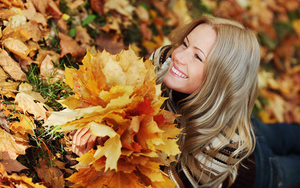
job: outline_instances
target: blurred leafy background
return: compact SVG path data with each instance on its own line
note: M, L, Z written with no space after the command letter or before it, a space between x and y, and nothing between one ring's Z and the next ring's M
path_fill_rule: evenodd
M55 131L57 127L46 128L42 126L48 112L63 109L58 100L69 96L72 92L68 86L63 82L64 74L64 67L73 67L78 68L87 49L92 53L104 50L114 54L130 46L141 57L147 59L154 50L161 46L169 43L168 34L176 27L204 14L210 14L239 21L255 31L260 42L261 52L261 64L259 72L259 94L253 114L265 122L293 122L300 123L300 0L127 0L0 0L0 107L0 123L1 127L0 136L2 143L0 147L0 172L6 185L14 186L17 182L33 186L25 177L30 177L35 182L41 182L48 187L63 187L68 185L64 178L73 173L72 164L72 157L67 151L70 146L65 138L69 136ZM10 176L13 171L26 176Z

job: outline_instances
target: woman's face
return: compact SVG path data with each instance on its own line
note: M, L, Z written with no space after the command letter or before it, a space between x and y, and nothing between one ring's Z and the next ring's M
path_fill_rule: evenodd
M200 24L191 31L185 38L182 44L177 48L173 51L170 66L168 72L164 78L164 82L166 85L168 87L179 92L190 94L198 89L202 83L203 77L204 65L209 54L216 40L216 33L210 25L206 24Z

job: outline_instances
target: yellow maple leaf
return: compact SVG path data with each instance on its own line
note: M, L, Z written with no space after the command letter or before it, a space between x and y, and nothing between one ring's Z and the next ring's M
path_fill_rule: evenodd
M33 132L36 127L36 126L32 118L31 117L22 115L21 117L20 115L20 121L13 122L10 127L11 130L15 132L18 132L24 135L27 133L31 134L32 136L33 134Z
M118 162L120 155L121 157L121 149L122 145L120 139L120 137L117 133L117 135L113 137L108 139L105 143L103 147L99 145L94 155L94 157L96 160L103 156L107 157L106 158L106 160L105 171L107 171L109 169L113 170L114 169L118 170L117 169L117 160Z
M159 165L161 164L158 163L149 161L144 165L139 165L138 168L141 172L142 173L152 180L153 182L160 181L164 181L163 176L163 175L160 171Z

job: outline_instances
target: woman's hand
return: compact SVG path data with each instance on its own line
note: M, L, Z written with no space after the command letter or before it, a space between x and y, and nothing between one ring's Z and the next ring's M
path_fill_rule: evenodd
M107 137L98 137L94 135L91 134L91 131L89 127L85 127L87 128L84 128L77 130L73 138L72 143L72 152L80 156L87 152L91 149L95 147L97 145L101 145L103 146L105 141L109 138Z

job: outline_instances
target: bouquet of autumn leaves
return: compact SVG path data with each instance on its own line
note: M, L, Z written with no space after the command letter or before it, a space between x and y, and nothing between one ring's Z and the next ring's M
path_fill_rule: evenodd
M155 81L156 77L152 61L148 60L144 62L142 58L137 57L132 49L129 48L116 55L112 55L105 51L93 55L88 51L78 70L76 69L66 68L65 73L66 78L65 82L72 88L75 94L61 101L61 104L67 108L59 112L53 112L46 122L47 125L59 125L63 131L69 131L89 127L93 135L101 137L108 137L103 146L98 145L97 149L93 149L76 159L79 163L75 167L78 171L67 179L75 184L71 187L174 187L175 185L160 169L160 165L168 165L175 160L175 155L180 153L177 143L177 137L180 131L173 123L177 115L160 108L166 98L161 97L161 92L160 85L156 85Z

